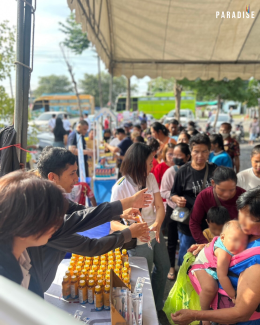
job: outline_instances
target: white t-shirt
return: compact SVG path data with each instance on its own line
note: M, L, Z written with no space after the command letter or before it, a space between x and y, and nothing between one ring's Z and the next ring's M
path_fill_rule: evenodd
M68 119L64 119L63 122L63 126L66 131L70 131L71 127L71 124L69 120Z
M56 124L56 119L55 118L51 118L49 121L48 125L50 126L52 130L53 130Z
M250 189L254 188L260 185L260 178L259 178L256 176L255 175L252 168L248 168L250 169L247 169L238 173L237 176L238 181L237 186L238 186L246 190L246 191Z
M112 189L111 202L127 198L132 196L140 190L130 177L125 177L120 178L117 182ZM156 180L154 175L150 173L147 178L146 185L148 189L146 193L151 194L153 199L151 203L148 207L142 209L142 213L141 214L144 221L150 226L155 222L156 218L156 212L154 206L154 194L160 192L159 189L158 184ZM155 233L151 231L150 236L151 240L155 238ZM143 242L137 240L137 245L146 244Z
M122 142L117 138L115 138L111 140L109 144L114 147L117 147L120 142Z
M84 120L88 123L89 129L89 131L91 127L91 123L89 118L84 118Z

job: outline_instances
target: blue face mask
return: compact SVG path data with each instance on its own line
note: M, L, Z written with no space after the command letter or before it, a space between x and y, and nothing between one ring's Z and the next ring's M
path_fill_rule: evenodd
M173 161L175 165L180 166L184 165L185 163L183 159L181 158L173 158Z

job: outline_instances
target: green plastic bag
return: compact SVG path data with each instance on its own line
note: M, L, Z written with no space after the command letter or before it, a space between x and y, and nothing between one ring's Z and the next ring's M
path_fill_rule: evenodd
M178 274L177 279L168 296L163 309L171 325L175 325L171 318L171 314L182 309L201 310L199 297L192 285L187 272L190 266L195 260L195 256L191 253L187 253L184 257L184 261L179 270ZM199 324L199 321L195 321L191 323L192 325Z

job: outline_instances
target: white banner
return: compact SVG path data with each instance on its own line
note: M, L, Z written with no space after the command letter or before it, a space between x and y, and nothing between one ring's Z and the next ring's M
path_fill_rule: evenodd
M76 132L77 137L77 141L78 157L78 163L79 173L80 181L82 182L86 182L86 177L85 164L83 151L82 136Z

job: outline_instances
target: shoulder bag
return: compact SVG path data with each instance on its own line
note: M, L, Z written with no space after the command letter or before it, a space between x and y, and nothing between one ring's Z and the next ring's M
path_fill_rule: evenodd
M176 207L173 211L171 216L170 218L175 221L180 222L184 224L189 224L190 215L192 211L192 208L191 210L186 207ZM208 176L208 163L206 163L206 170L204 176L202 187L202 190L205 189L206 184Z

